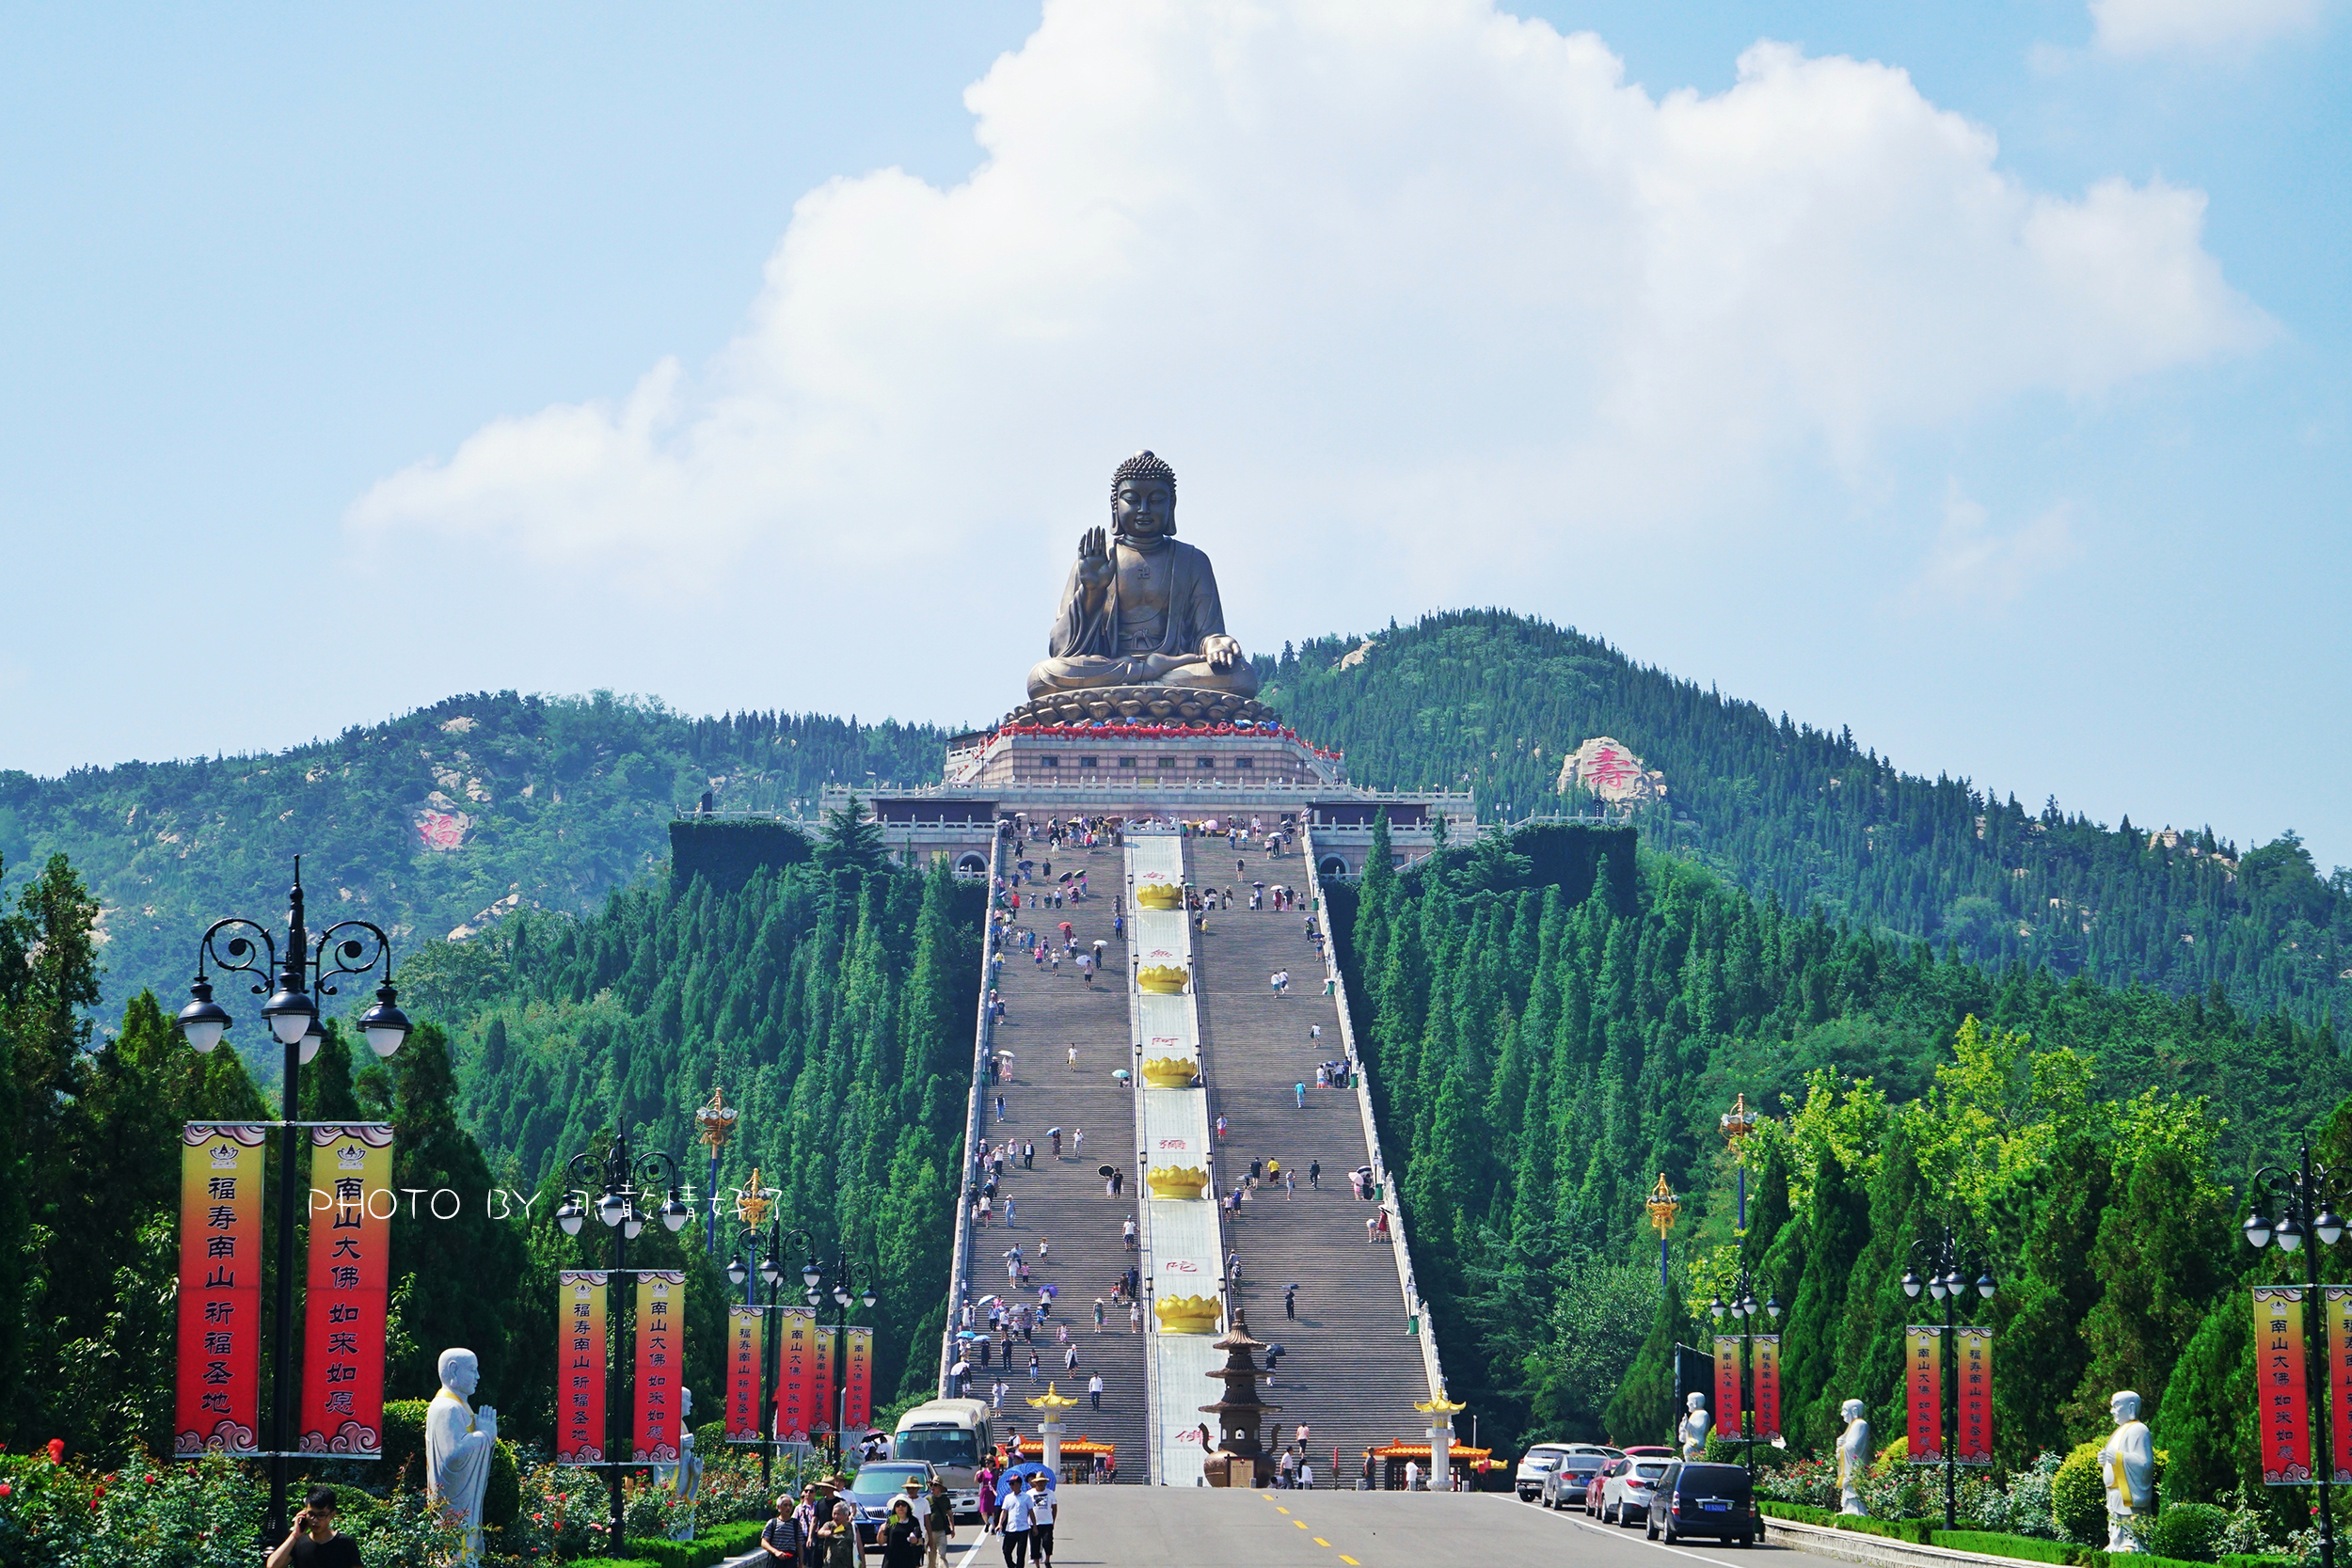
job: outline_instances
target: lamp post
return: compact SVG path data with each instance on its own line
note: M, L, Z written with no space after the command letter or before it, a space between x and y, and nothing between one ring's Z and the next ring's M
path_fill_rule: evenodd
M1737 1267L1732 1284L1732 1298L1728 1303L1719 1295L1710 1302L1709 1312L1719 1323L1735 1315L1741 1321L1740 1350L1741 1433L1735 1440L1742 1443L1745 1464L1753 1484L1756 1468L1754 1451L1756 1430L1752 1370L1753 1320L1759 1307L1754 1293L1751 1275L1743 1256ZM1761 1308L1772 1322L1777 1322L1783 1308L1768 1287L1768 1296Z
M337 977L382 969L375 1003L358 1020L358 1029L380 1059L397 1053L411 1029L391 984L391 942L382 928L363 920L340 921L312 938L308 932L298 855L291 886L282 967L275 936L267 927L241 916L217 920L200 937L191 998L175 1021L184 1038L200 1053L214 1050L235 1021L214 998L210 971L256 976L251 993L266 996L260 1014L283 1050L279 1164L279 1191L270 1452L271 1501L262 1532L264 1550L284 1539L290 1528L286 1510L292 1418L294 1251L298 1196L296 1175L299 1068L313 1058L325 1037L314 998L338 996Z
M1661 1293L1671 1294L1671 1286L1668 1266L1667 1236L1675 1222L1680 1200L1671 1190L1664 1173L1661 1173L1645 1204L1649 1223L1660 1236Z
M789 1250L803 1255L802 1299L808 1307L820 1309L827 1294L818 1244L809 1229L762 1223L772 1201L772 1193L760 1186L757 1170L739 1201L739 1214L746 1224L726 1270L729 1280L746 1291L746 1304L769 1312L783 1310L786 1305L777 1300L787 1275L779 1259ZM842 1450L842 1429L846 1421L846 1384L840 1364L846 1349L847 1310L852 1299L870 1310L879 1300L871 1285L854 1286L846 1246L835 1246L831 1294L837 1306L834 1350L829 1354L829 1384L835 1391L833 1417L836 1457ZM763 1395L766 1409L762 1425L763 1485L767 1484L774 1437L774 1404ZM757 1281L768 1285L770 1301L763 1305L757 1298ZM766 1352L763 1348L762 1387L768 1389ZM763 1347L775 1338L772 1333L763 1333Z
M1947 1529L1956 1529L1956 1467L1958 1343L1956 1338L1957 1308L1971 1288L1963 1260L1963 1249L1955 1227L1946 1223L1928 1238L1911 1243L1911 1262L1900 1282L1907 1296L1916 1299L1923 1288L1944 1307L1945 1373L1943 1434ZM1978 1274L1973 1288L1981 1299L1991 1300L1998 1289L1987 1262L1979 1255L1970 1258ZM1916 1270L1922 1263L1929 1269L1923 1281Z
M2283 1253L2304 1252L2307 1239L2317 1243L2305 1253L2309 1303L2320 1302L2318 1245L2333 1246L2344 1236L2347 1224L2336 1209L2352 1194L2346 1172L2312 1162L2308 1147L2301 1147L2296 1166L2264 1165L2252 1175L2250 1211L2241 1228L2246 1240L2258 1250L2275 1242ZM2313 1466L2320 1486L2321 1568L2334 1568L2330 1488L2335 1462L2330 1402L2307 1401L2307 1408L2320 1412L2313 1421L2317 1463ZM2321 1310L2317 1333L2307 1337L2305 1377L2308 1390L2313 1354L2323 1368L2330 1366L2326 1338L2326 1312ZM2263 1214L2265 1185L2274 1191L2270 1206L2278 1217L2275 1224ZM2323 1375L2323 1384L2332 1384L2332 1372Z
M1754 1131L1760 1117L1758 1113L1745 1106L1743 1091L1736 1097L1734 1106L1719 1119L1719 1127L1734 1152L1738 1196L1737 1205L1737 1227L1743 1233L1746 1227L1745 1212L1746 1196L1745 1165L1736 1158L1744 1137Z
M698 1139L709 1148L708 1198L709 1213L706 1230L706 1254L715 1257L719 1224L719 1180L721 1157L735 1130L739 1115L739 1108L725 1105L721 1088L715 1085L709 1104L697 1109L694 1115Z
M590 1212L612 1232L611 1276L620 1305L614 1314L616 1330L611 1341L606 1452L613 1457L601 1465L611 1471L611 1544L617 1552L625 1536L623 1473L628 1464L619 1458L628 1445L611 1441L611 1423L616 1414L626 1429L631 1418L625 1402L624 1370L628 1359L622 1347L628 1342L622 1318L628 1297L621 1283L628 1274L627 1243L642 1233L649 1218L644 1205L653 1186L664 1188L665 1197L654 1216L671 1233L681 1231L691 1216L690 1206L679 1197L676 1161L660 1150L632 1155L627 1132L620 1132L601 1160L590 1152L573 1156L566 1168L570 1187L553 1217L567 1236L579 1237ZM593 1184L598 1191L593 1206L581 1203Z

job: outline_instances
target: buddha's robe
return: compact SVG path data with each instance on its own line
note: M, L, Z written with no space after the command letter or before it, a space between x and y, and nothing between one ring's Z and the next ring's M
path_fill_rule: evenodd
M1206 636L1224 633L1224 621L1214 572L1206 553L1178 539L1163 538L1145 547L1121 538L1112 544L1115 575L1100 605L1089 614L1081 596L1077 563L1072 566L1049 642L1049 657L1032 668L1027 679L1028 696L1117 686L1171 686L1255 694L1256 673L1244 658L1222 670L1211 666L1202 648Z

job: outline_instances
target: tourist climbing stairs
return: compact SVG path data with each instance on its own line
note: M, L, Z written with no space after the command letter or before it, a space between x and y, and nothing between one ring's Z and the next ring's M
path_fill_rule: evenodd
M1226 1226L1226 1244L1241 1257L1241 1278L1235 1297L1253 1337L1285 1350L1263 1397L1283 1409L1268 1437L1289 1439L1298 1422L1308 1422L1316 1485L1354 1485L1366 1447L1423 1440L1428 1418L1413 1406L1431 1398L1429 1363L1408 1315L1394 1243L1369 1239L1365 1221L1386 1206L1354 1196L1348 1174L1373 1162L1355 1089L1316 1086L1317 1064L1344 1058L1337 1001L1326 994L1324 960L1306 926L1315 879L1298 852L1272 860L1215 835L1187 839L1186 879L1196 891L1232 889L1232 907L1209 912L1205 931L1194 933L1199 1031L1211 1115L1227 1122L1215 1164L1227 1192L1259 1161L1262 1179ZM1268 1160L1297 1175L1295 1194L1263 1179ZM1300 908L1276 912L1270 894L1277 885L1295 889ZM1255 882L1267 884L1267 908L1250 911L1247 895ZM1296 1317L1285 1317L1285 1287L1296 1284ZM1320 1165L1319 1190L1309 1185L1310 1164ZM1291 978L1279 993L1269 979L1283 972Z
M1061 923L1069 922L1082 950L1106 941L1104 972L1089 984L1071 958L1041 968L1018 945L1007 943L996 983L1006 1012L994 1030L996 1048L1007 1054L1002 1081L984 1089L983 1135L992 1143L1034 1142L1034 1167L1009 1161L994 1202L996 1219L975 1234L971 1291L975 1300L993 1294L1035 1305L1041 1284L1060 1290L1048 1326L1028 1345L1016 1340L1014 1366L973 1364L972 1391L984 1399L999 1379L1008 1386L998 1427L1035 1439L1040 1412L1026 1404L1051 1383L1080 1402L1064 1416L1066 1435L1113 1444L1120 1482L1147 1481L1145 1339L1131 1329L1126 1307L1111 1307L1113 1283L1138 1259L1122 1241L1122 1222L1140 1207L1135 1182L1134 1095L1114 1073L1129 1069L1130 1003L1126 946L1112 931L1122 882L1122 856L1105 843L1089 852L1032 840L1021 843L1010 858L1032 863L1014 926L1059 947ZM1040 893L1061 887L1064 874L1086 871L1090 896L1057 909L1036 902ZM1025 1291L1009 1286L1006 1253L1017 1244L1029 1263L1032 1282ZM1107 1197L1098 1167L1107 1163L1123 1172L1120 1196ZM1099 1413L1087 1402L1088 1378L1099 1372L1105 1384ZM1075 1372L1064 1372L1063 1324L1079 1354ZM1093 1302L1105 1302L1104 1329L1095 1332ZM1041 1365L1033 1386L1025 1366L1033 1349ZM1054 1156L1052 1129L1062 1132L1062 1152Z

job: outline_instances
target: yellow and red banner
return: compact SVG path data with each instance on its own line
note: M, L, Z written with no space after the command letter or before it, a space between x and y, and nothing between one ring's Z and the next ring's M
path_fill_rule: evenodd
M775 1314L780 1354L780 1370L775 1395L776 1414L775 1436L779 1442L803 1443L808 1442L816 1411L812 1404L812 1378L816 1363L815 1312L804 1308L788 1308Z
M842 1423L844 1433L864 1431L871 1426L871 1398L873 1331L870 1327L852 1326L848 1328L845 1383L846 1400Z
M2266 1485L2310 1484L2313 1479L2305 1348L2304 1287L2273 1286L2253 1288L2257 1396L2264 1480Z
M834 1382L838 1331L834 1326L816 1325L812 1327L808 1386L809 1430L812 1434L833 1433L838 1411L838 1385Z
M1993 1329L1963 1326L1957 1328L1955 1353L1958 1358L1959 1401L1954 1459L1957 1464L1991 1465L1994 1422L1991 1395L1993 1384Z
M607 1290L609 1275L603 1271L559 1271L559 1295L556 1464L587 1465L606 1463L607 1419Z
M755 1442L762 1440L761 1402L761 1375L766 1310L755 1307L730 1306L728 1326L728 1381L724 1436L728 1442Z
M1741 1413L1742 1402L1739 1352L1740 1338L1736 1336L1716 1336L1713 1342L1714 1388L1713 1429L1716 1434L1726 1439L1739 1438L1742 1433Z
M215 1451L243 1456L258 1452L262 1215L266 1126L186 1124L183 1131L175 1458Z
M2333 1448L2330 1459L2330 1481L2340 1483L2352 1482L2352 1287L2322 1287L2328 1351L2328 1367Z
M312 1127L304 1378L295 1445L300 1451L359 1459L381 1458L389 1227L398 1199L391 1189L393 1129L388 1123Z
M1781 1435L1781 1337L1776 1334L1756 1336L1753 1342L1753 1366L1756 1437L1768 1442Z
M1905 1397L1909 1458L1915 1463L1940 1462L1943 1455L1943 1403L1942 1325L1907 1325L1905 1332Z
M631 1457L635 1463L668 1463L678 1458L679 1419L677 1393L683 1370L685 1275L682 1271L636 1271L636 1433Z

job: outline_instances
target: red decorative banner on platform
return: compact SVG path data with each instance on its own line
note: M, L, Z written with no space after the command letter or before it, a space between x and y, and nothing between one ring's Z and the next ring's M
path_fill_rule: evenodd
M1742 1435L1741 1413L1742 1403L1739 1353L1740 1338L1736 1336L1717 1336L1714 1339L1714 1389L1713 1430L1716 1435L1730 1439Z
M872 1425L871 1390L873 1331L870 1327L850 1326L846 1331L848 1338L845 1373L846 1400L842 1423L844 1433L866 1431Z
M600 1271L559 1271L557 1464L581 1465L604 1464L607 1436L607 1273Z
M1768 1442L1781 1435L1781 1399L1780 1368L1781 1336L1772 1334L1756 1336L1753 1342L1753 1366L1756 1437Z
M389 1226L398 1200L391 1189L392 1129L389 1123L312 1127L304 1376L296 1445L301 1451L358 1459L381 1458Z
M1905 1329L1906 1365L1905 1374L1909 1459L1915 1463L1941 1462L1943 1454L1942 1325L1910 1325Z
M183 1130L175 1458L216 1451L238 1455L257 1453L264 1160L267 1127L259 1123L230 1126L188 1124Z
M636 1271L636 1433L631 1458L636 1463L667 1463L678 1457L679 1422L677 1395L683 1364L684 1273L680 1271Z
M2322 1287L2326 1320L2333 1449L2328 1458L2331 1481L2352 1483L2352 1287Z
M724 1434L727 1442L756 1442L763 1439L760 1398L765 1310L755 1307L735 1306L729 1307L728 1336L728 1380Z
M1955 1353L1958 1358L1958 1418L1954 1460L1959 1465L1991 1465L1994 1428L1992 1399L1993 1374L1993 1329L1963 1326L1956 1329Z
M2310 1484L2313 1479L2305 1349L2303 1287L2254 1287L2253 1301L2258 1407L2265 1483L2270 1485Z
M779 1378L776 1389L776 1439L784 1443L807 1443L815 1416L812 1402L815 1353L815 1312L803 1308L787 1308L775 1314L780 1354Z
M834 1326L816 1325L811 1330L810 1375L808 1379L810 1428L811 1434L833 1433L837 1414L838 1385L835 1381L835 1361L838 1332Z

